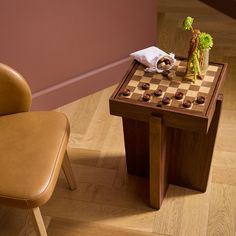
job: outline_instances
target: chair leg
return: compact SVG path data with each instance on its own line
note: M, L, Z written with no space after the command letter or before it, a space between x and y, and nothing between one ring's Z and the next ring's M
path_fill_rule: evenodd
M37 236L47 236L46 228L45 227L42 217L39 207L35 208L33 208L31 209L33 221L34 226L36 233Z
M66 178L70 189L73 190L75 190L77 188L76 183L73 172L71 166L69 158L67 153L66 151L62 165L62 168L64 172Z

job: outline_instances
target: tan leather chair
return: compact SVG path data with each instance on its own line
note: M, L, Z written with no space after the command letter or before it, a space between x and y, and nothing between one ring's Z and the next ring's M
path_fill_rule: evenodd
M40 211L39 207L48 201L52 194L57 181L61 166L62 167L71 190L75 189L76 185L68 157L66 151L70 130L67 118L64 114L57 112L50 111L44 112L28 112L31 104L31 92L29 87L23 77L11 68L3 64L0 64L0 204L6 205L12 207L28 209L32 212L35 229L38 235L43 236L47 235Z

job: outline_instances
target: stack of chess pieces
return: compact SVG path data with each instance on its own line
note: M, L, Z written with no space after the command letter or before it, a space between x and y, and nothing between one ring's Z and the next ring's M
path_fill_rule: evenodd
M163 70L162 74L164 77L168 77L171 81L175 75L175 71L171 71L170 72L171 66L172 68L170 59L166 57L162 57L157 63L157 67L159 70Z

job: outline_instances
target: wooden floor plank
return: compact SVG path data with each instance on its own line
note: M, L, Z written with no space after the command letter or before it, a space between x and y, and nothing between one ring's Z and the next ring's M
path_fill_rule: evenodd
M101 154L97 164L98 167L100 167L112 169L118 169L121 159L121 157L125 156L124 143L123 137L122 120L118 117L112 116L111 118L110 116L111 124L111 125L108 131L107 129L107 134L105 139L101 148Z
M75 164L78 164L88 166L97 166L97 163L99 159L100 155L100 150L93 150L89 149L77 148L68 147L67 151L71 162Z
M147 232L152 232L152 228L155 212L151 209L146 210L142 209L136 209L126 208L118 206L106 204L102 204L91 202L81 201L63 198L53 197L48 203L41 208L43 214L52 216L82 221L85 222L95 222L107 225L136 230Z
M182 221L183 213L184 199L185 193L185 189L183 188L172 185L170 185L166 194L166 196L159 211L156 211L155 216L153 227L153 232L162 234L173 235L177 235L179 234L180 226Z
M216 183L220 183L225 184L232 185L236 186L236 177L235 179L236 173L236 167L222 166L213 166L213 173L212 182ZM236 156L236 153L234 153L235 154Z
M133 230L123 229L116 227L106 226L95 223L88 223L77 221L70 220L59 218L53 217L52 221L48 230L48 232L49 236L55 236L53 235L62 236L75 236L79 235L88 236L95 236L99 235L106 236L135 236L165 236L165 235L149 233L137 231Z
M222 235L227 236L231 236L235 235L236 231L236 200L235 202L236 196L236 187L234 186L225 185L221 184L212 184L212 187L210 197L210 203L209 216L207 234L209 236L220 236Z
M209 185L206 193L202 193L197 191L195 191L188 189L185 190L184 203L182 214L183 215L182 220L182 221L178 235L181 236L189 236L187 235L196 236L202 236L206 235L207 228L208 224L209 202L209 195L211 187Z

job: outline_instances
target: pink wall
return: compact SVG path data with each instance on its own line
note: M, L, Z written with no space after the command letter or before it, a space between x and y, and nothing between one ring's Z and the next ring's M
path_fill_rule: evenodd
M13 67L21 73L27 80L34 94L33 109L47 109L55 107L79 98L97 90L96 83L100 83L103 86L97 86L98 90L117 82L124 74L129 62L121 60L128 57L129 53L141 48L156 44L156 0L65 0L23 0L19 1L13 0L5 0L1 2L0 13L0 26L1 30L0 43L0 61ZM105 77L112 77L114 72L112 70L108 71L104 78L101 76L83 84L82 82L90 78L89 73L103 67L106 72L106 65L114 65L114 69L117 68L116 62L120 61L120 65L124 69L118 69L120 74L107 83ZM70 87L77 87L81 90L70 91ZM64 84L68 89L63 89ZM80 91L85 91L82 95ZM71 84L68 88L68 83Z

